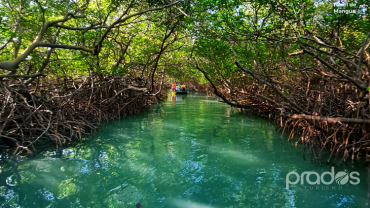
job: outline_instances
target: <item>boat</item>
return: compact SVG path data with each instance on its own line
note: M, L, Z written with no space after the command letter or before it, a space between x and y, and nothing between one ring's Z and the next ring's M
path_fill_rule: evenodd
M174 91L172 88L171 91L172 95L187 95L189 90L188 89L185 91Z
M189 93L186 91L181 91L177 92L173 92L177 95L186 95Z

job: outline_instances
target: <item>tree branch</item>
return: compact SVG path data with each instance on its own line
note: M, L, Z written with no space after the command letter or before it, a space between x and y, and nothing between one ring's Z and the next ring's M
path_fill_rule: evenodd
M362 82L358 80L357 81L353 78L348 76L347 75L342 73L336 69L320 57L316 55L312 52L306 49L302 46L304 51L308 54L310 55L322 63L335 73L342 77L343 78L348 80L354 84L357 87L361 89L367 88L366 87L366 83Z
M197 69L202 72L202 73L205 77L210 83L214 90L214 93L218 96L226 103L234 107L243 108L248 108L251 106L243 105L242 105L238 103L234 103L230 101L224 96L219 92L214 84L204 71L197 65L199 64L195 64L196 68Z
M309 114L309 113L305 111L299 106L282 93L275 85L256 76L254 73L247 69L243 67L240 63L238 59L238 57L234 49L233 50L234 43L233 43L230 48L232 51L236 59L236 64L238 68L252 76L253 79L255 79L261 83L266 85L271 88L285 100L291 104L293 108L296 112L303 112L307 114Z
M347 118L340 117L338 118L333 118L327 117L315 116L303 114L295 114L291 116L291 118L296 119L316 120L321 121L325 121L329 123L360 123L358 124L370 123L370 121L369 119L365 119Z

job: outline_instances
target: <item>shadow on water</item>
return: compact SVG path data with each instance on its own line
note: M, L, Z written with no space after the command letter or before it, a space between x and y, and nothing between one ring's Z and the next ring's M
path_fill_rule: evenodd
M50 149L32 157L7 160L0 166L0 207L133 207L140 202L143 208L156 207L181 208L190 207L194 208L249 207L362 207L366 204L367 182L367 172L361 161L351 164L346 163L336 167L336 171L359 171L361 183L355 186L348 183L341 186L335 183L329 186L300 184L291 185L290 189L286 189L286 175L293 170L299 173L306 171L315 171L319 173L330 171L329 167L303 160L301 148L296 148L290 143L280 139L280 134L272 123L265 119L247 116L212 97L190 94L186 96L169 96L167 101L158 105L154 105L149 112L110 123L95 135L74 146L56 150Z

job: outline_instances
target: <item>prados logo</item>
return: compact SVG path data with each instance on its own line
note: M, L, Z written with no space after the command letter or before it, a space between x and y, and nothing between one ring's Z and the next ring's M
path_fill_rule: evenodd
M317 172L313 171L306 171L304 172L300 175L296 172L293 171L288 173L286 177L286 189L289 189L289 184L295 185L299 183L300 180L302 185L303 185L306 178L306 182L310 185L318 185L322 184L327 185L331 185L334 181L335 180L338 185L343 185L349 182L353 185L357 185L360 183L360 179L357 177L361 175L358 172L354 171L349 174L348 173L348 172L341 171L336 174L335 175L334 168L335 167L331 167L331 172L325 171L327 172L323 172L320 176ZM296 176L296 180L291 182L290 178L291 174ZM325 181L324 179L325 175L329 175L330 177L330 181ZM310 178L311 174L312 175L316 176ZM313 178L317 179L315 180L310 180Z

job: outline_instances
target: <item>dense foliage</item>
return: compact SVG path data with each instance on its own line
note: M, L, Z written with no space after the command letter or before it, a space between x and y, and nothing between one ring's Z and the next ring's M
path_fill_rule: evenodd
M0 65L2 81L9 87L23 86L34 90L45 78L59 84L61 77L71 77L77 80L91 75L103 80L113 76L140 78L150 95L156 96L162 88L155 89L156 84L172 81L197 81L201 83L209 82L218 96L231 105L244 108L252 108L265 115L274 116L282 127L292 127L302 133L300 140L309 145L313 155L319 153L311 147L329 146L332 152L360 152L368 143L369 103L370 67L369 42L370 28L368 0L353 1L346 5L339 5L340 1L286 0L262 0L258 1L228 0L190 0L176 1L130 0L59 1L23 0L17 1L9 0L0 3L1 29Z

